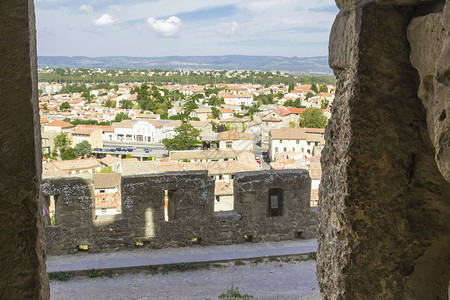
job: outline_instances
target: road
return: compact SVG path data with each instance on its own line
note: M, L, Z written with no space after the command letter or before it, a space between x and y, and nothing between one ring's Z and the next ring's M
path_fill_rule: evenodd
M262 300L277 299L289 300L293 299L316 300L321 299L316 278L316 261L273 261L266 259L259 262L252 262L244 261L212 264L210 268L183 272L172 271L167 274L154 274L150 271L141 271L116 275L111 278L90 278L86 276L78 276L66 282L51 281L51 299L100 299L178 299L182 300L215 299L221 294L232 287L239 290L241 294L248 294Z
M109 154L121 154L124 156L130 153L134 158L134 156L145 157L153 156L154 157L161 158L169 154L162 144L156 144L133 142L127 142L107 141L103 142L104 147L101 149L112 149L121 148L123 149L128 147L126 146L132 146L137 148L133 151L129 152L120 151L122 152L107 152L103 151L99 152L94 150L94 153L104 154L108 153ZM152 150L147 153L143 150L147 148Z
M256 139L254 139L253 152L255 155L260 157L262 165L262 169L265 170L269 170L270 168L270 166L267 161L264 160L264 153L268 154L267 149L268 151L267 146L261 147L261 141Z

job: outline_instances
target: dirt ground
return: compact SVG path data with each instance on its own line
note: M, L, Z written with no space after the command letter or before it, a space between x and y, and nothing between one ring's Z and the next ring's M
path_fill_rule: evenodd
M207 268L182 272L178 271L171 271L166 274L157 273L153 270L129 272L121 274L114 274L113 278L103 277L91 278L86 275L74 277L68 281L64 282L51 280L51 299L55 300L60 299L167 299L215 299L232 287L239 290L241 295L246 294L253 296L259 299L290 299L317 300L321 299L316 279L316 262L312 260L306 261L298 261L284 258L277 261L273 259L253 262L247 261L242 261L212 264Z

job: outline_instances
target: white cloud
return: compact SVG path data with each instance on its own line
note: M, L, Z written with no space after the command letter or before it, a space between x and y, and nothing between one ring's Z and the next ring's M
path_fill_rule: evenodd
M217 29L218 32L223 35L227 37L230 37L236 33L236 32L240 27L239 23L238 23L234 21L230 23L220 23Z
M107 14L103 14L102 16L94 21L94 24L100 26L104 26L111 25L116 21L114 20L113 20L111 16Z
M93 11L93 10L92 6L84 4L80 6L79 9L81 12L85 12L88 13Z
M176 36L180 28L181 24L181 19L175 16L172 16L167 19L156 20L156 19L151 17L147 19L147 22L156 33L164 37L171 37Z

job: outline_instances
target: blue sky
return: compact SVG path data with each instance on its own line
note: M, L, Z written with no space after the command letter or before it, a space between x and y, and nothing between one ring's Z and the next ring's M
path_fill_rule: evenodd
M308 57L327 55L328 38L333 20L338 11L333 0L216 0L212 1L200 0L92 0L88 1L68 0L35 0L38 37L38 54L54 56L138 56L200 55L226 55L230 54L249 55L263 55Z

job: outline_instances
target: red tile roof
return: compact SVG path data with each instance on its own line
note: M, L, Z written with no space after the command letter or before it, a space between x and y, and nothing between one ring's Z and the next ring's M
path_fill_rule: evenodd
M75 126L67 122L60 120L55 120L47 124L47 126L51 126L65 128L70 128Z

